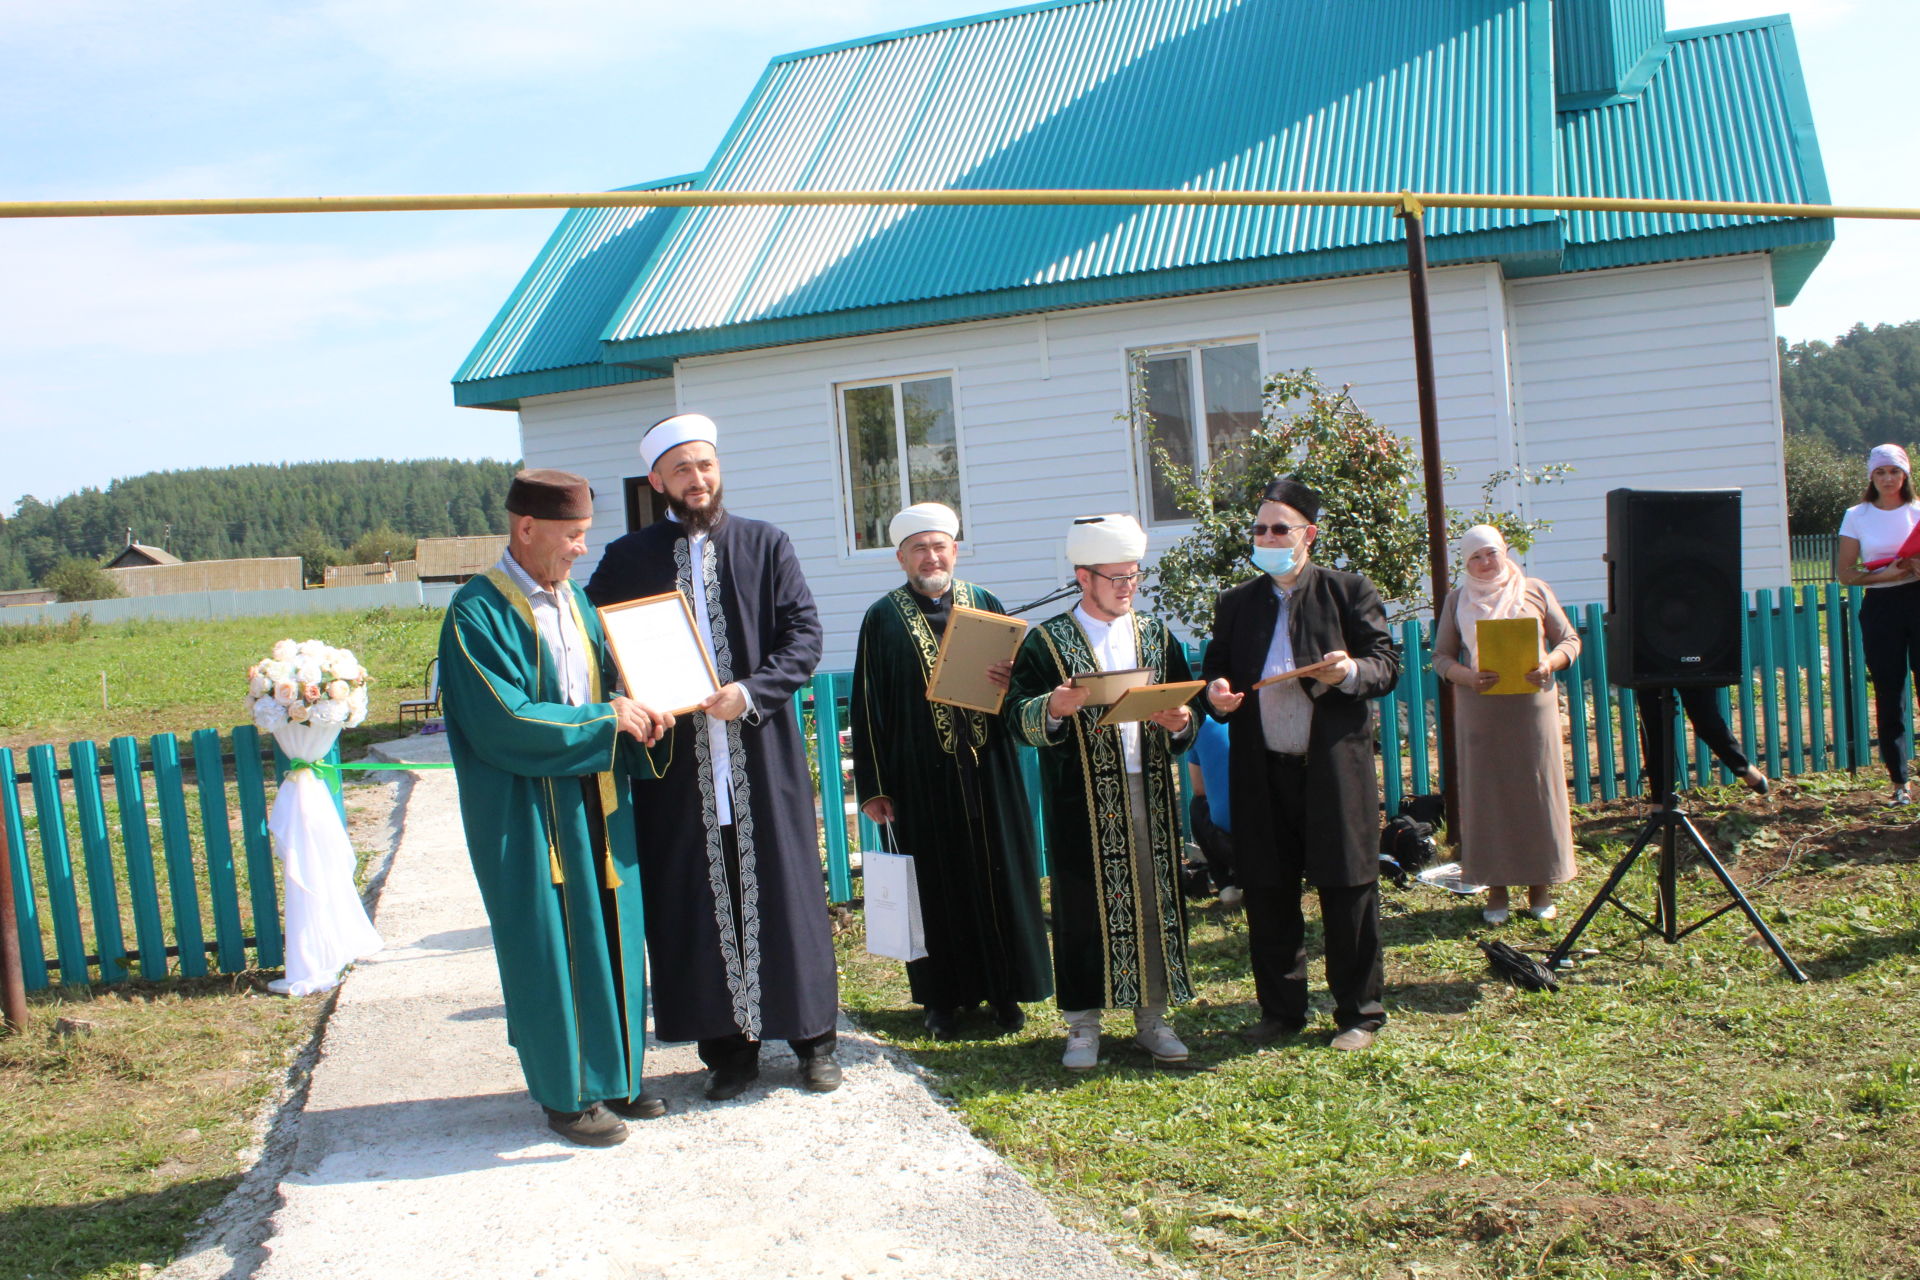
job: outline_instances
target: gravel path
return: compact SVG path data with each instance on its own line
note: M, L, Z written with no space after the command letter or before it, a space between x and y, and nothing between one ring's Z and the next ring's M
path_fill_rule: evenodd
M553 1138L525 1090L507 1033L487 925L466 858L451 771L418 772L405 787L404 824L376 912L387 950L354 970L338 995L297 1121L278 1123L265 1160L195 1252L164 1273L168 1280L337 1280L436 1277L590 1280L770 1277L1110 1278L1132 1275L1094 1238L1066 1229L1021 1178L969 1134L911 1070L842 1020L843 1088L825 1096L803 1092L786 1046L768 1044L760 1082L734 1102L708 1103L692 1045L648 1045L648 1079L673 1107L667 1118L632 1124L628 1143L610 1150L579 1149ZM379 748L385 758L445 759L444 741L427 737Z

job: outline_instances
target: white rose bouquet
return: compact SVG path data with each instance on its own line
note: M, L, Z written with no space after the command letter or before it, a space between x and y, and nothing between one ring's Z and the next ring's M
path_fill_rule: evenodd
M362 723L368 714L368 675L350 650L334 648L317 639L298 642L285 638L277 642L267 658L249 668L246 701L256 723L270 733L291 723L350 728Z

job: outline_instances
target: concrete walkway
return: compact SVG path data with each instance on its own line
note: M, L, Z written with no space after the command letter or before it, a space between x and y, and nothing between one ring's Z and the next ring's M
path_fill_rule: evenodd
M737 1101L709 1104L701 1095L704 1076L690 1045L648 1046L647 1078L673 1107L666 1119L632 1124L629 1142L611 1150L582 1150L554 1139L525 1090L507 1035L489 932L464 850L452 771L428 771L405 783L404 823L375 917L388 948L348 976L328 1025L275 1199L263 1185L252 1194L271 1220L204 1248L166 1275L294 1280L551 1277L555 1280L776 1277L1126 1277L1099 1241L1061 1226L1037 1194L963 1127L908 1068L842 1021L843 1088L826 1096L801 1091L786 1047L768 1045L761 1081ZM386 758L445 758L444 738L414 738L379 749Z

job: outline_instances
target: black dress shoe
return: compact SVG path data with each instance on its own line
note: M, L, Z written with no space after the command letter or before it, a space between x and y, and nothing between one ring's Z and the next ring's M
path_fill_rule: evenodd
M803 1059L800 1064L802 1081L806 1089L816 1092L829 1092L838 1088L842 1082L842 1070L832 1056L824 1055Z
M952 1040L960 1037L961 1010L954 1008L946 1008L928 1007L925 1012L923 1022L930 1035L937 1040Z
M549 1126L554 1132L576 1144L595 1147L611 1147L624 1142L627 1136L627 1128L623 1121L602 1104L596 1103L581 1112L567 1112L544 1108Z
M664 1116L668 1110L667 1100L656 1095L643 1094L631 1099L607 1099L603 1105L618 1116L634 1120L648 1120Z
M1005 1032L1014 1033L1023 1029L1026 1024L1026 1015L1018 1003L1012 1000L991 1002L990 1006L992 1021Z
M704 1092L704 1096L711 1101L723 1101L737 1097L758 1078L758 1067L747 1070L714 1070Z
M1241 1031L1242 1038L1253 1044L1263 1046L1296 1036L1304 1030L1306 1024L1264 1015L1259 1021Z

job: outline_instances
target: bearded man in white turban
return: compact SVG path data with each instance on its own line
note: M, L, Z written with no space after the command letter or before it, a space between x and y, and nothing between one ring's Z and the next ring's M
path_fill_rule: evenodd
M875 822L891 825L898 851L914 858L928 955L906 965L913 1000L923 1007L925 1026L937 1040L965 1035L967 1015L984 1000L994 1024L1004 1031L1018 1031L1026 1020L1020 1003L1043 1000L1052 993L1039 891L1034 831L1012 739L1000 715L927 700L928 685L955 608L1005 613L994 593L954 576L960 517L944 504L926 501L896 514L888 530L907 580L871 605L862 621L853 676L850 715L855 787L862 811ZM1012 666L1009 660L987 668L987 678L1005 690Z
M1189 1052L1167 1021L1168 1005L1192 998L1187 955L1187 922L1179 878L1181 840L1174 758L1193 745L1197 716L1187 705L1156 713L1149 721L1099 726L1103 706L1089 706L1089 690L1073 682L1082 673L1141 670L1149 683L1184 682L1191 677L1184 647L1157 618L1133 610L1148 538L1133 516L1114 514L1080 518L1069 529L1066 550L1082 595L1079 605L1032 628L1016 656L1006 714L1022 740L1038 749L1045 792L1056 998L1068 1026L1063 1066L1081 1072L1098 1064L1102 1010L1127 1008L1134 1015L1135 1044L1161 1063L1184 1063Z

